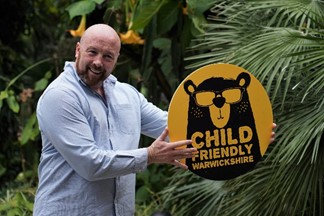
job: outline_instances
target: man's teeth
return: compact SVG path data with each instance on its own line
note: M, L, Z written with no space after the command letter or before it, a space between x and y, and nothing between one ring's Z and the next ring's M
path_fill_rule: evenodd
M98 74L102 73L100 72L102 71L93 70L95 69L90 69L93 73Z

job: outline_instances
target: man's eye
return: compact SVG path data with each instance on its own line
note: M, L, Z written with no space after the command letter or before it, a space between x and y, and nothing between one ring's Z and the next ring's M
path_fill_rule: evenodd
M104 58L108 60L114 59L113 58L113 56L111 55L104 55Z
M97 52L93 50L89 50L88 53L91 55L95 55L96 53Z

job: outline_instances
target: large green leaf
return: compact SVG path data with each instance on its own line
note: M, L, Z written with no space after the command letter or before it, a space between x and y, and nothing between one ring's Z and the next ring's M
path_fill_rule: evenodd
M161 35L169 31L174 26L178 19L179 10L178 3L178 2L173 0L168 2L164 5L161 8L158 13L157 22L157 32L160 36Z
M13 91L11 89L8 93L8 98L7 96L6 101L9 107L14 113L18 113L20 109L20 106L16 99L16 96L15 96Z
M52 75L51 71L47 71L49 72L46 72L44 77L36 82L35 85L34 89L35 91L39 91L44 90L47 86Z
M147 26L150 21L152 20L153 16L157 14L161 7L169 1L167 0L143 0L139 6L137 7L136 12L133 17L132 22L129 28L135 30L143 29L143 28Z
M34 112L28 119L26 124L23 129L22 132L20 139L20 143L21 145L25 145L28 141L29 140L33 140L39 133L37 121L36 115Z
M187 3L188 16L192 19L192 23L194 24L196 30L198 30L199 34L204 32L203 27L207 22L206 23L206 18L204 14L204 13L209 10L213 3L213 1L207 0L188 0Z
M76 2L72 4L68 7L66 9L69 13L70 19L73 19L74 17L79 16L85 15L91 13L95 8L97 1L93 0L82 0L77 2Z
M187 8L188 6L190 11L189 14L192 13L201 16L207 11L214 5L214 1L208 0L188 0L186 1L187 5Z
M8 91L6 90L2 91L0 93L0 111L1 109L3 104L3 100L8 97Z

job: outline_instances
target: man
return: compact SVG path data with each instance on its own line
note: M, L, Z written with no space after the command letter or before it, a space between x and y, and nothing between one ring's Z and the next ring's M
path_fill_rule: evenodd
M134 214L135 182L135 173L142 171L151 163L167 163L186 168L178 159L191 157L197 150L193 148L175 149L192 143L188 140L171 143L165 141L168 134L166 127L167 119L167 113L161 110L150 103L134 88L130 85L118 82L112 73L118 58L121 45L117 34L109 25L97 24L87 29L80 41L76 46L75 56L76 62L66 62L64 72L48 86L38 103L37 113L43 144L42 153L39 168L39 185L35 200L34 215L44 216L49 215L80 216L101 215L120 215L125 216ZM141 133L157 138L150 147L137 149Z
M76 62L66 62L63 72L46 89L38 102L37 115L42 138L42 151L39 168L39 184L35 199L34 216L79 216L104 215L111 216L118 215L123 216L134 215L135 209L135 174L146 169L149 164L156 163L162 163L171 164L187 170L187 166L179 162L178 159L191 158L198 150L194 148L177 148L192 144L190 140L167 143L168 132L166 128L167 118L167 112L161 110L146 100L143 95L130 85L118 82L116 78L111 74L117 61L121 46L119 36L109 25L97 24L88 28L76 46L75 56ZM141 133L157 139L147 148L138 148Z

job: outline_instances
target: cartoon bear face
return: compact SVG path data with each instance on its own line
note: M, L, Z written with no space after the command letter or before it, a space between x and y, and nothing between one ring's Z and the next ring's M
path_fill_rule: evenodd
M192 111L194 116L196 115L202 117L203 113L209 115L214 126L218 128L222 128L227 125L230 119L231 111L231 106L234 104L240 103L240 108L238 108L238 112L244 112L249 105L247 101L242 101L245 92L250 83L250 77L248 73L243 72L238 75L236 80L229 79L225 79L220 77L213 77L206 80L197 86L193 82L192 80L187 80L184 84L184 88L187 94L191 96L194 100L196 106L191 106L193 110ZM208 112L204 111L207 107Z
M225 79L222 77L212 77L205 80L197 85L190 79L185 81L183 86L185 91L189 96L189 102L187 130L187 139L191 139L193 142L191 146L197 148L199 152L199 157L186 159L186 163L191 171L199 175L209 179L227 179L235 177L251 169L261 157L258 137L255 125L255 121L249 99L247 88L250 84L251 78L249 74L245 72L241 72L236 79ZM253 158L243 163L239 162L226 166L221 166L205 168L198 168L202 164L217 163L223 161L247 159L248 157ZM220 159L218 153L230 149L235 149L240 151L240 156L235 153L228 155L224 155ZM249 137L244 141L242 137ZM208 172L211 168L214 172Z

